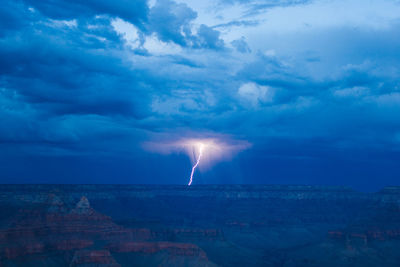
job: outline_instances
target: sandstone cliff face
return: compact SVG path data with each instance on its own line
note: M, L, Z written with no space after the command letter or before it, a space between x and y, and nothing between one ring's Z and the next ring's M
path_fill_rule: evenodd
M46 203L29 208L21 208L11 220L11 227L0 231L0 264L11 260L18 260L30 255L45 255L54 251L75 251L70 266L96 266L113 267L120 266L111 255L109 250L94 250L89 248L101 246L106 247L118 252L131 252L149 255L163 251L172 256L180 256L196 258L207 261L206 255L200 248L193 244L188 244L165 242L143 242L147 240L163 239L164 235L146 228L125 228L114 223L110 217L97 212L91 206L88 199L83 195L73 209L68 209L58 196L50 194ZM215 238L216 233L211 231L205 234ZM188 229L185 233L191 233ZM172 234L176 231L168 231ZM176 230L178 236L180 231Z
M53 235L57 238L62 237L67 240L77 237L84 237L88 239L136 238L145 240L150 238L151 235L149 229L139 229L129 230L115 224L110 217L96 212L90 205L86 197L82 197L80 201L76 204L76 207L69 211L58 202L55 209L52 200L47 204L31 209L20 209L13 221L11 228L0 232L1 239L7 241L38 239L45 240L50 244L54 242L52 239Z
M108 250L78 250L80 251L76 251L71 262L70 267L121 267L121 265L117 263Z
M109 245L108 247L111 251L116 252L130 252L150 254L154 254L160 252L165 251L172 256L184 256L197 257L201 259L207 260L207 257L204 251L197 246L198 245L184 243L160 242L127 242L123 243L118 243Z

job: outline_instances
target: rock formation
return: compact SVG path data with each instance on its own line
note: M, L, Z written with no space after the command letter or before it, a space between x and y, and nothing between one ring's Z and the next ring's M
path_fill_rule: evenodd
M105 267L128 266L349 266L400 266L400 259L397 252L400 247L400 188L388 187L377 193L360 193L344 187L218 185L185 187L181 186L83 185L0 185L0 266L96 266Z

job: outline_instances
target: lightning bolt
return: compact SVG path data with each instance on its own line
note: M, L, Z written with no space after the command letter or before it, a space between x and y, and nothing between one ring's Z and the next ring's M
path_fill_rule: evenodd
M197 160L197 161L192 168L190 178L190 182L189 180L188 186L192 185L193 177L195 170L199 164L203 153L204 145L205 144L200 144L199 147L199 154Z

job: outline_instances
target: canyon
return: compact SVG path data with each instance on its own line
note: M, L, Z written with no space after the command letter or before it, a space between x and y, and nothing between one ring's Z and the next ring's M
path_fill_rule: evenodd
M0 185L0 266L95 266L99 267L130 266L350 266L400 266L398 251L400 247L400 187L387 187L375 193L358 192L346 187L293 185L195 185L190 187L175 185Z

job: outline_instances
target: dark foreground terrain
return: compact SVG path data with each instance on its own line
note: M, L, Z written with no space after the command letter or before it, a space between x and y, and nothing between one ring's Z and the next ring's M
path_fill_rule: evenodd
M0 266L90 266L105 267L128 266L316 266L400 266L400 187L388 187L377 193L361 193L343 187L235 185L167 186L112 185L0 185Z

